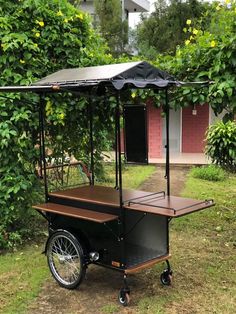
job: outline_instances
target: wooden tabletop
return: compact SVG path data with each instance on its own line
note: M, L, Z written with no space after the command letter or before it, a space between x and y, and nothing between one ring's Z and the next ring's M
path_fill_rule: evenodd
M210 207L215 205L212 200L208 200L204 201L192 199L173 196L164 196L156 199L152 199L149 203L147 198L142 204L132 203L126 205L125 208L132 210L161 215L171 217L178 217Z
M119 198L119 190L111 187L99 186L84 186L80 187L66 190L49 193L49 196L54 196L59 198L75 200L81 201L103 205L108 205L114 207L120 207ZM149 192L140 191L124 189L123 192L123 199L125 200L132 199L137 197L144 196L149 194Z
M144 191L140 191L127 189L123 189L123 200L125 209L167 216L170 217L178 217L197 211L216 205L212 200L208 201L185 198L173 196L167 196L164 192L156 193L152 193ZM120 207L119 200L119 190L110 187L98 186L83 186L77 188L60 191L49 193L49 196L59 197L57 198L76 200L101 205L107 205L118 208Z

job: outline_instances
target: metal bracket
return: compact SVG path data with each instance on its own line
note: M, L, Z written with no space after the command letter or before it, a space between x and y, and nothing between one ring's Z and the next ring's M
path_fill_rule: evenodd
M112 230L113 229L109 227L105 221L103 224L115 237L118 241L121 241L121 238ZM119 221L118 222L119 224Z
M126 236L133 231L133 230L138 224L147 214L146 212L144 213L143 214L134 224L130 229L125 235Z

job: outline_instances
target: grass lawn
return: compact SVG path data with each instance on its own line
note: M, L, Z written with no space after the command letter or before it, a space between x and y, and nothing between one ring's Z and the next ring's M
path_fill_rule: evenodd
M157 280L162 268L160 265L156 265L151 271L146 272L146 281L149 281L144 298L139 301L137 308L137 312L142 314L147 313L153 314L162 313L201 313L234 314L236 311L236 176L231 175L228 179L222 182L211 182L189 177L184 190L182 196L202 199L213 198L217 205L204 211L200 212L180 218L172 220L171 224L170 241L170 250L172 254L171 262L174 273L174 281L172 287L162 287Z
M34 245L36 244L18 249L20 250L14 253L8 253L0 256L0 280L1 284L0 303L0 313L9 314L18 313L16 314L24 313L28 303L31 299L35 298L40 290L41 285L47 277L49 275L44 254L40 254L41 245Z
M19 248L17 252L0 255L0 280L1 284L0 293L0 313L8 314L16 314L25 313L28 305L38 294L42 285L46 278L50 276L45 257L41 252L42 248L44 244L34 245ZM129 166L124 169L124 186L132 188L136 188L154 172L155 168L154 166ZM114 166L108 165L105 170L109 178L106 184L109 185L114 186L114 174L112 174Z

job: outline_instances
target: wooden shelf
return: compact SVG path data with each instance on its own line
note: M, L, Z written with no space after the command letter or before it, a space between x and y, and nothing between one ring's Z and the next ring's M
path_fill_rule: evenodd
M100 212L83 209L75 207L67 206L54 203L45 203L41 204L35 205L32 207L40 211L49 212L66 216L68 216L85 220L92 221L98 223L103 223L111 221L118 219L118 216Z
M172 256L169 254L164 256L155 258L151 260L141 263L139 265L132 267L127 268L125 271L126 274L134 273L140 271L144 269L152 266L163 261L169 260L168 259Z

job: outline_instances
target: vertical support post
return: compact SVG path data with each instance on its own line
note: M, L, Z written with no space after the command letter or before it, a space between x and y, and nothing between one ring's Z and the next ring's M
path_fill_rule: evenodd
M121 153L121 146L120 125L120 94L121 93L117 92L116 97L117 104L116 105L116 115L117 131L118 161L118 173L119 193L119 199L121 214L121 218L119 228L120 237L121 245L121 255L122 267L125 267L126 261L125 243L126 223L125 225L126 217L126 211L124 207L123 208L122 181L122 174Z
M119 194L120 206L122 209L123 205L122 188L122 172L121 155L121 144L120 127L120 95L118 91L116 97L117 102L116 109L116 113L117 129L117 133L118 151L118 172L119 190Z
M45 142L45 110L44 95L40 94L40 105L39 109L40 123L40 134L41 148L43 164L43 175L44 179L45 195L45 200L47 203L48 199L48 189L47 180L46 161Z
M167 196L170 196L170 166L169 141L169 110L168 93L168 88L166 88L165 93L165 105L166 123L166 175L165 175L167 182Z
M90 169L92 177L91 178L90 184L93 185L94 185L94 150L93 133L93 114L92 101L90 96L89 101L89 123L90 141Z
M42 145L42 141L41 126L41 111L39 107L39 113L38 111L39 117L39 144L40 156L40 160L39 167L40 167L39 171L39 175L40 179L43 179L43 160Z
M115 189L118 189L118 138L117 140L118 134L118 128L117 123L118 125L117 113L117 109L115 109Z

